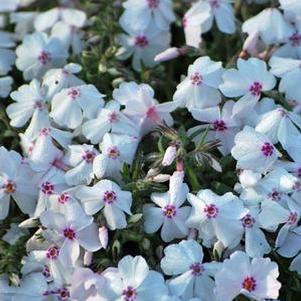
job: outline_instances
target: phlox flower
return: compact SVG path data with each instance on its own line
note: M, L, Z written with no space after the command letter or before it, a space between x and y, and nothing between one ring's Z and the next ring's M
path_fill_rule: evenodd
M109 282L103 291L103 296L108 300L117 301L121 300L128 301L141 301L156 300L161 301L167 292L163 277L160 273L150 270L144 258L140 256L133 257L128 255L119 261L117 269L109 269L104 272L105 279Z
M271 261L270 258L253 258L251 261L246 253L239 251L235 251L230 257L224 261L221 269L217 273L215 277L216 285L216 295L219 300L230 301L240 294L241 294L258 301L265 299L277 299L279 294L279 290L281 286L280 282L277 279L279 275L278 267L276 263Z
M144 205L143 209L144 221L144 229L146 233L153 233L157 231L162 227L161 232L161 237L163 241L168 242L176 238L184 238L188 233L188 228L185 223L192 207L181 205L186 201L186 197L189 190L187 184L183 183L183 179L184 175L183 172L175 172L170 178L169 191L164 193L152 193L150 197L152 201L157 205L149 204Z
M82 187L76 192L76 196L81 202L84 209L87 214L91 215L95 214L104 208L104 214L109 228L112 230L125 228L127 225L125 213L131 215L132 196L131 192L127 191L123 191L117 184L109 180L102 180L98 182L98 183L91 187Z
M188 300L193 297L198 297L202 300L207 301L212 301L216 300L213 290L215 285L213 279L211 278L215 272L214 263L203 263L203 251L201 246L194 240L184 240L179 243L170 245L164 249L164 256L161 261L161 268L166 275L175 276L168 281L168 286L173 294L183 298L183 300Z
M125 10L121 17L122 23L126 23L128 27L134 30L145 30L153 20L156 26L162 30L169 30L169 24L175 20L175 16L172 9L172 0L128 0L123 3Z
M47 70L52 68L59 67L63 66L66 62L68 54L60 40L53 38L48 37L47 34L40 32L36 32L30 35L26 35L23 40L23 43L16 48L16 53L17 57L16 61L16 65L19 70L23 71L23 76L25 80L30 80L34 78L38 78L42 77Z
M18 11L20 12L11 13L10 16L10 23L15 24L15 32L17 35L18 39L23 39L25 35L33 32L34 30L33 22L38 13L37 12L27 11Z
M67 208L65 214L55 212L51 210L45 211L40 215L40 219L43 226L52 231L56 234L59 242L61 243L60 254L62 260L67 266L72 267L74 266L80 254L80 246L82 246L85 250L93 252L99 250L101 246L98 236L98 229L92 218L86 215L78 203L72 203Z
M133 122L139 126L141 135L144 135L155 128L159 124L164 123L169 126L173 125L173 120L170 114L176 107L174 103L172 102L159 103L154 97L154 91L149 85L143 84L138 85L134 82L130 82L126 83L122 83L118 89L113 90L113 98L121 104L125 106L123 113L130 118Z
M72 167L66 172L65 176L67 184L69 185L90 184L93 178L93 162L95 158L99 153L92 145L82 144L84 145L69 145L68 150L63 160L63 162Z
M167 30L162 31L152 24L149 25L149 27L143 30L139 29L134 29L121 19L120 23L126 34L120 34L118 37L118 42L121 46L117 54L117 58L124 60L128 59L129 57L133 56L132 63L133 68L137 71L142 71L142 64L147 67L152 67L156 65L156 63L154 59L156 55L169 48L170 40L170 32Z
M138 143L138 139L137 138L125 135L112 134L106 133L100 145L101 154L95 157L93 164L93 171L97 178L111 177L117 180L121 180L121 171L124 163L131 164L134 158L134 157Z
M276 161L281 155L267 136L264 134L257 132L252 128L246 125L243 130L236 134L234 142L235 144L231 151L232 156L237 160L237 168L245 169L249 169L257 172L264 173L271 169L273 165Z
M223 83L219 87L223 94L227 97L241 97L235 104L233 108L233 115L238 115L238 117L242 117L250 112L254 107L260 98L263 91L267 91L273 89L276 84L276 79L268 70L265 62L256 58L251 58L247 60L238 59L237 64L238 69L230 69L225 71L223 75Z
M120 110L120 104L116 101L113 100L107 103L106 103L105 107L100 110L96 118L89 120L82 125L82 131L84 136L88 139L94 144L100 143L105 133L109 132L119 134L124 134L132 136L138 136L139 133L137 129L137 125Z
M186 107L190 110L196 108L202 109L215 106L220 103L221 99L221 95L218 88L222 81L221 77L223 72L222 63L212 61L209 57L205 56L197 59L193 64L189 66L188 71L187 77L179 84L173 98L177 105Z
M96 87L90 84L90 85L75 86L75 87L63 89L62 91L55 95L51 102L51 110L50 115L59 125L74 129L80 125L85 117L89 119L95 118L98 110L103 107L104 103L103 99L104 95L99 92Z
M199 121L206 123L205 125L197 126L189 130L189 133L193 133L199 129L207 127L209 124L210 128L206 138L209 141L217 139L221 142L221 146L219 146L219 149L224 156L230 153L232 148L234 145L234 138L238 131L239 131L241 122L232 116L232 112L234 104L234 101L227 101L224 105L222 109L217 106L204 109L192 109L191 111L193 118ZM198 139L194 139L196 144L200 137L195 137Z
M227 193L222 196L216 194L210 190L207 189L199 191L196 195L189 193L187 198L192 206L192 211L186 222L188 226L199 230L199 237L203 239L205 244L211 244L216 240L220 240L225 247L233 247L237 246L241 239L243 232L243 226L240 220L248 213L248 209L244 208L243 203L240 199L231 193Z
M26 162L22 158L17 152L13 151L8 151L2 146L0 149L0 219L4 219L7 217L9 210L9 204L12 197L22 212L26 214L32 214L35 208L36 203L37 191L33 177L34 173Z

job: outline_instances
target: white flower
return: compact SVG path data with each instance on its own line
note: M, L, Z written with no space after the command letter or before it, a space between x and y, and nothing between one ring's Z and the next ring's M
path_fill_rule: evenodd
M8 96L11 90L11 87L13 83L13 78L9 76L5 76L7 77L0 77L0 97L4 98Z
M203 263L203 251L201 246L194 240L184 240L177 244L173 244L166 247L164 251L165 255L161 261L161 267L164 273L167 275L175 276L168 281L168 286L173 294L183 298L183 300L187 300L193 297L200 297L201 300L208 301L212 301L216 300L213 290L215 285L214 281L211 277L214 273L214 268L212 267L212 263Z
M225 301L231 301L240 294L242 294L250 298L260 301L268 298L273 299L277 299L281 285L277 278L279 275L278 266L268 258L255 258L250 261L249 257L243 252L237 251L230 256L230 259L226 259L222 265L222 269L218 271L215 277L216 285L216 295L218 299Z
M142 63L147 67L152 67L156 65L156 63L154 59L156 55L169 48L170 40L170 32L166 30L162 31L155 26L150 23L149 27L143 30L135 30L127 25L121 18L120 22L123 29L125 30L126 34L120 34L118 37L118 42L121 46L117 54L117 57L122 60L126 60L131 56L133 56L132 63L133 68L137 71L141 71L142 67Z
M84 136L88 139L94 144L100 143L105 133L109 132L119 134L124 134L132 136L138 136L139 132L136 124L129 119L124 113L120 111L120 105L117 101L111 100L113 101L108 102L105 107L100 110L96 118L85 122L82 126L82 131Z
M96 213L104 208L104 213L108 226L111 230L120 229L126 228L127 224L124 212L131 215L132 194L128 191L122 191L120 187L115 183L109 180L102 180L92 187L84 187L80 188L76 194L76 196L82 203L83 207L87 214L92 215Z
M170 114L170 112L174 110L176 106L173 102L169 102L159 103L154 97L154 91L149 85L145 84L141 84L139 85L134 82L130 82L126 83L122 83L119 88L113 91L113 98L126 107L122 112L127 116L136 124L137 124L140 130L140 134L144 135L155 128L158 124L165 123L169 126L173 125L173 120Z
M238 58L237 65L238 70L234 69L230 69L225 71L223 75L223 84L220 85L220 89L226 97L241 97L235 104L233 110L233 115L238 115L238 117L243 117L248 114L250 110L252 110L260 98L263 91L267 91L272 89L276 84L276 80L274 76L268 71L267 72L267 67L265 62L256 58L251 58L247 60L239 59Z
M46 127L49 122L48 119L48 108L46 102L46 100L38 80L34 79L28 85L24 85L20 86L18 90L11 93L11 98L16 102L7 106L7 113L10 119L11 119L10 124L15 127L23 127L31 118L31 121L25 134L30 137L36 137L37 133L44 127Z
M186 45L198 48L201 41L202 28L202 24L207 20L210 18L210 10L206 9L208 6L208 4L204 2L200 1L193 3L191 7L185 14L182 20L185 35Z
M64 45L67 50L71 49L73 54L78 54L83 50L84 46L82 39L84 35L83 31L80 28L73 25L66 24L65 22L59 21L52 28L51 33L51 37L58 38Z
M186 78L177 86L177 90L174 95L173 99L177 104L181 106L186 106L190 110L194 108L205 108L215 106L221 101L221 96L218 87L221 83L221 77L223 70L221 62L213 62L210 58L206 56L197 59L193 64L189 66L188 70L188 74Z
M240 242L243 232L243 227L241 223L241 218L247 214L248 210L244 208L242 201L231 193L227 193L222 196L219 196L210 190L206 189L198 192L196 196L190 193L188 195L188 200L192 206L192 210L190 215L186 222L188 226L195 228L199 230L199 237L203 239L205 244L210 244L216 240L220 240L225 247L235 247Z
M231 152L232 156L237 160L237 168L245 169L249 169L257 172L264 173L271 169L277 158L281 156L281 155L275 147L267 136L261 133L257 132L252 128L247 125L244 129L235 136L235 144Z
M119 261L118 265L118 269L109 269L104 272L105 279L110 283L105 288L103 292L104 297L108 300L121 301L121 300L128 301L144 301L153 300L160 301L167 292L163 276L157 272L150 270L144 258L140 256L133 257L131 256L126 256Z
M50 230L54 231L62 243L60 251L61 260L68 266L73 267L80 254L80 246L81 246L88 251L94 252L100 249L101 247L98 237L98 230L96 225L91 217L86 216L80 205L76 203L73 203L68 206L65 214L57 213L51 210L45 211L40 215L40 218L42 225Z
M75 87L63 89L62 91L55 95L51 102L52 106L50 115L59 125L74 129L79 126L82 122L84 117L91 119L96 117L98 110L102 108L104 104L104 100L103 99L104 95L99 92L96 87L90 84L90 85L75 86Z
M127 24L128 27L134 30L143 30L147 28L153 20L159 29L164 30L169 30L169 24L175 20L175 16L172 9L172 0L128 0L123 3L125 10L121 17L122 23Z
M170 145L166 150L164 154L164 156L162 160L162 165L164 166L168 166L172 164L176 158L177 154L177 147L174 145Z
M55 38L50 38L44 33L40 32L36 32L30 35L26 35L23 40L23 43L17 47L16 52L17 56L16 65L19 70L23 71L23 75L25 80L30 80L34 78L38 78L42 76L49 69L56 67L60 67L64 65L68 56L68 54L61 42Z
M248 33L249 35L256 31L258 32L263 42L269 45L284 42L294 33L294 29L292 25L284 19L284 17L278 9L274 8L268 8L263 10L257 15L245 21L242 26L242 31Z
M60 19L64 22L69 25L72 25L76 27L81 27L85 24L86 20L86 16L85 12L75 9L70 8L58 7L59 8L54 8L39 14L35 19L34 24L36 30L39 31L44 31L47 29L52 28Z
M133 160L136 150L138 142L137 138L125 135L111 134L106 133L100 146L101 154L97 156L94 160L93 165L93 171L97 178L110 177L120 181L121 175L121 171L124 163L131 164Z
M271 72L278 77L282 78L279 85L279 91L285 93L285 95L288 100L292 100L297 102L301 105L301 87L297 84L301 79L301 72L300 68L301 60L286 58L276 57L272 57L268 64L271 66Z
M51 69L47 71L43 77L42 86L45 91L47 100L52 100L55 94L59 93L63 89L72 87L76 86L80 86L85 84L85 82L78 78L75 74L79 73L82 69L80 65L72 63L70 63L60 69Z
M191 111L193 118L199 121L210 124L210 130L205 138L209 141L216 139L220 141L221 145L219 149L223 155L230 153L232 148L234 145L234 138L240 127L240 121L233 117L232 114L234 103L233 101L227 101L221 110L218 106L205 109L192 109ZM188 131L191 133L200 128L204 128L205 124L191 129ZM198 138L195 142L199 141L199 136Z
M33 179L33 172L27 163L23 161L22 157L18 153L14 151L7 151L4 147L0 147L0 219L4 219L8 215L10 199L13 198L22 212L26 214L32 214L34 211L36 203L37 192L35 184L36 184Z
M65 163L72 167L72 168L67 171L65 175L66 181L68 185L90 184L93 178L93 162L95 158L99 153L96 151L92 145L83 144L83 145L68 145L68 151L64 158L64 163Z
M186 206L181 207L186 200L187 193L189 192L188 186L183 182L184 172L175 172L170 178L169 191L164 193L151 193L151 200L159 207L157 207L152 204L147 204L143 206L144 222L144 228L146 233L155 233L162 225L161 234L162 241L168 242L176 238L184 238L188 233L188 227L184 224L190 212L191 208L192 207Z
M34 31L34 27L33 24L34 20L38 13L34 12L30 12L24 11L20 12L10 13L10 22L15 25L15 31L17 34L19 39L23 39L24 36Z

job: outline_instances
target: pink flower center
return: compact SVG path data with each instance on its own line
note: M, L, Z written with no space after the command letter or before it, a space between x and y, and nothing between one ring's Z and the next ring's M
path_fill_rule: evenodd
M213 122L213 127L215 131L223 132L223 131L227 130L227 126L225 122L222 120L217 120Z
M193 85L200 85L202 84L203 78L199 72L196 72L190 76L190 80Z
M204 209L205 215L206 213L207 218L211 219L212 218L216 218L217 216L219 211L217 206L214 204L209 204L211 205L206 205Z
M93 161L96 155L95 152L87 150L86 150L82 157L84 161L85 159L85 161L90 164L94 162Z
M166 205L163 209L163 213L167 218L171 219L176 216L176 207L173 205Z
M48 64L51 60L51 54L48 52L43 50L43 52L42 50L38 57L39 62L43 65L44 65Z
M109 158L113 159L117 159L120 155L120 153L117 147L116 146L112 146L113 147L109 147L107 150L107 154Z
M34 105L34 109L44 110L42 109L44 109L44 106L43 102L39 101L36 101Z
M264 155L264 156L269 157L273 155L274 151L274 146L268 142L266 142L262 145L261 150Z
M268 195L268 197L274 201L278 201L282 199L281 198L282 193L276 190L278 189L274 188L273 188L271 192Z
M153 106L149 108L146 113L147 118L148 118L153 121L158 123L159 122L161 121L159 116L158 114L155 106Z
M253 96L259 96L261 95L262 89L263 88L261 83L257 82L252 82L254 83L250 86L249 90Z
M246 277L243 282L242 284L242 288L248 291L249 292L251 292L255 290L256 288L256 280L252 277Z
M64 235L67 239L71 240L75 239L76 234L74 230L72 228L68 227L69 228L65 228L63 232Z
M291 46L295 47L299 47L301 43L301 35L299 33L295 33L289 38L291 45Z
M135 301L137 297L137 293L135 289L133 287L129 286L127 288L123 290L122 294L124 298L124 301Z
M290 212L287 222L288 224L292 225L296 223L297 223L298 219L298 215L297 212Z
M284 109L283 108L279 108L278 111L282 117L287 117L288 116L288 112Z
M64 301L69 299L70 295L69 291L67 290L69 289L63 288L61 289L59 289L56 294L58 295L58 299Z
M148 46L149 44L148 38L144 35L138 35L140 36L136 36L135 39L135 46L142 48L144 48Z
M47 181L43 183L42 182L41 188L42 192L46 195L52 195L54 191L54 185L48 181Z
M241 221L242 221L242 223L243 227L248 228L252 228L254 226L255 220L250 214L247 214L247 215L243 217Z
M64 204L68 202L70 197L69 194L65 193L63 193L59 195L58 198L58 202L62 204Z
M7 180L4 184L2 188L3 188L5 193L7 194L11 194L15 192L16 188L16 184L12 181L11 180Z
M107 191L104 193L103 200L104 202L108 204L111 204L116 201L117 197L115 192L113 191Z
M68 93L68 94L72 100L74 100L80 96L81 95L80 91L81 90L77 88L73 88L69 90Z
M161 0L147 0L148 5L150 9L154 9L158 8L160 1Z
M204 272L204 268L202 264L200 263L195 263L191 265L190 268L191 271L194 276L198 276L202 274Z
M42 273L45 278L50 278L51 276L50 270L48 266L46 265L44 265Z
M47 251L46 256L48 259L53 259L51 260L57 259L57 258L59 255L59 248L55 246L54 247L50 247Z
M219 8L220 6L220 0L210 0L210 2L209 2L212 8Z
M116 112L110 112L108 115L108 120L110 123L114 123L119 121L119 114Z
M39 135L42 136L46 136L50 134L51 130L50 128L44 128L40 130Z

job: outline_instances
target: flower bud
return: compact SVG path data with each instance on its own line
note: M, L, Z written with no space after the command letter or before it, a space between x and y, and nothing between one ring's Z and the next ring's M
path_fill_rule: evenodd
M164 166L168 166L172 164L176 157L177 151L177 150L176 146L172 145L170 146L166 149L162 162L163 167Z
M170 177L170 175L168 174L160 174L152 178L152 181L155 182L159 183L163 183L167 181L169 181Z
M170 60L176 58L181 55L181 53L178 48L174 47L170 48L168 48L168 49L158 54L154 59L155 62L162 62Z
M93 252L85 251L83 261L85 266L90 266L92 262L93 254Z
M99 228L99 239L101 243L102 248L106 249L108 245L108 231L106 227L104 226L103 226Z

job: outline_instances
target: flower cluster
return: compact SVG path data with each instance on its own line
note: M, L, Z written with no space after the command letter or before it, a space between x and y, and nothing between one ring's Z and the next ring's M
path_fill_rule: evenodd
M248 1L248 5L262 8L259 14L243 20L241 30L248 35L230 63L215 59L206 54L195 57L203 37L217 30L230 35L240 30L232 0L197 0L186 13L180 8L185 46L169 48L171 40L170 24L178 19L171 0L129 0L108 5L120 10L119 24L126 34L115 33L116 43L122 46L114 53L117 59L126 60L132 56L132 71L127 73L110 67L109 74L123 74L118 83L109 84L103 89L91 82L80 64L81 59L98 40L89 34L89 28L97 22L89 15L91 7L85 11L77 1L59 1L58 6L42 12L30 11L32 0L0 1L0 12L7 12L16 32L0 31L0 98L7 129L19 142L17 147L0 146L0 225L5 227L5 234L1 234L0 255L3 248L13 248L21 242L23 250L20 267L14 274L4 268L0 257L0 300L11 301L214 301L251 300L265 301L282 299L282 272L299 285L301 277L301 68L301 5L298 1L282 0L271 8L265 0ZM156 76L143 83L132 75L181 55L190 58L186 74L175 83L169 100L164 102ZM234 7L240 9L240 0ZM300 292L300 285L293 290Z

